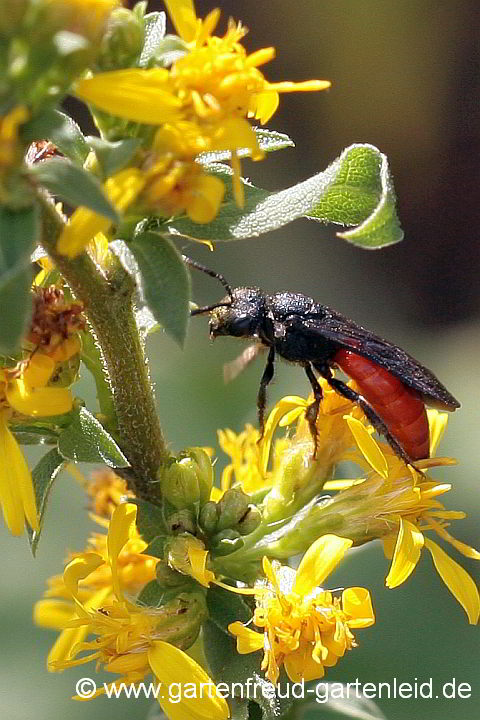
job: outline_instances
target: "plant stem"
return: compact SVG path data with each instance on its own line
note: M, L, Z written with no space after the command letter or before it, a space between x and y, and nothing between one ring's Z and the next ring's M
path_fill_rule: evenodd
M62 219L49 200L44 200L41 243L66 280L75 296L83 302L86 314L99 343L110 382L118 427L118 443L131 465L135 476L128 483L137 496L152 500L159 492L159 485L156 481L157 470L168 460L169 454L156 411L154 397L143 348L135 321L133 305L134 281L118 261L107 276L85 252L72 260L59 254L56 249L57 238L63 227Z

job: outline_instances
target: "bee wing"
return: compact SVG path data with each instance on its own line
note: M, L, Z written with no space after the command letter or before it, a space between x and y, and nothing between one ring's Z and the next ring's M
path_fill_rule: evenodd
M229 383L237 377L246 367L252 363L263 349L260 344L252 344L245 348L245 349L237 358L223 365L223 375L225 384Z
M341 347L368 358L397 377L406 385L418 391L428 404L444 409L453 410L460 407L460 403L455 399L429 369L423 366L403 349L388 341L376 335L337 312L325 306L318 306L319 311L308 313L302 320L302 331L306 338L310 334L316 338L319 334L326 339L330 340Z

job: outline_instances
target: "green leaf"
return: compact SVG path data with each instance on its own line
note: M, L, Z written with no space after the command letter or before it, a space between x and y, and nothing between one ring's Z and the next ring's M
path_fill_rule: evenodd
M32 477L35 493L38 514L39 516L39 530L33 531L27 527L32 554L35 556L38 544L43 527L45 514L49 496L54 482L65 462L64 458L58 453L57 449L53 449L45 454L32 471Z
M90 150L89 146L78 125L67 115L57 110L49 109L43 112L22 127L22 135L25 140L31 142L35 140L48 139L56 145L60 152L73 161L76 165L82 165L86 158Z
M0 335L0 354L9 354L17 349L29 323L32 309L32 301L30 291L32 276L30 257L37 241L38 227L38 221L37 210L35 206L16 211L11 210L4 206L0 206L0 304L1 312Z
M161 534L166 534L166 530L162 508L147 501L139 498L129 498L129 502L134 503L138 507L137 514L136 523L138 531L145 542L150 543Z
M161 324L164 328L181 347L184 343L189 315L189 304L191 288L189 274L181 256L171 241L167 238L150 231L145 231L135 235L134 239L128 246L132 252L138 265L141 278L141 288L144 298L156 321Z
M159 558L160 559L164 559L164 549L166 540L168 536L164 535L156 535L149 543L146 549L141 553L143 554Z
M285 149L289 147L295 147L295 143L286 134L257 127L254 129L260 149L267 153ZM215 151L203 153L198 156L198 161L206 165L214 163L220 163L229 161L231 157L231 151ZM248 157L252 154L248 148L236 150L239 157Z
M106 217L114 223L119 222L119 217L115 209L105 195L99 181L89 172L72 164L69 160L59 159L51 159L33 166L28 170L37 182L43 185L56 197L60 198L75 207L84 206L97 213Z
M151 59L154 58L156 52L165 35L166 27L166 14L163 12L152 12L144 16L145 28L145 33L144 46L138 63L139 67L147 67Z
M75 414L72 422L59 437L58 444L58 450L65 459L77 462L103 463L111 467L127 467L129 463L114 440L107 432L100 423L87 409L82 407Z
M40 427L36 425L19 424L11 426L11 430L12 430L18 443L23 445L56 444L58 437L58 432L48 427Z
M287 134L269 130L265 128L256 127L254 128L258 143L261 149L266 152L272 152L285 149L291 147L295 147L295 143Z
M252 616L252 612L243 598L239 595L217 586L211 586L207 592L207 605L210 619L224 632L228 632L228 625L236 621L246 623L250 621Z
M108 177L121 170L126 167L141 144L141 140L137 138L126 138L122 140L114 142L97 137L89 136L87 139L90 146L94 151L102 170L102 174L104 178Z
M203 627L204 648L206 657L216 682L224 682L232 685L236 694L236 703L242 705L255 701L261 708L262 712L261 716L262 720L277 720L286 716L294 700L285 691L286 677L281 677L282 694L288 696L280 698L276 691L275 686L266 679L260 669L262 655L260 651L242 655L237 653L233 638L220 630L212 621L208 620ZM244 686L240 690L239 684Z
M159 583L155 580L151 580L142 590L137 597L137 603L143 606L154 607L159 607L163 603L164 589L160 587Z
M211 224L200 225L185 217L178 217L169 222L168 226L178 233L198 239L214 241L230 241L258 236L283 226L303 216L325 223L333 223L357 227L337 235L363 248L379 248L398 242L404 237L396 213L394 191L386 157L373 145L357 144L349 147L324 171L287 189L273 193L257 188L244 181L245 191L245 207L241 209L237 207L233 197L230 168L218 164L209 166L209 171L221 177L226 185L226 195L219 213Z
M347 149L325 172L328 177L328 189L312 210L306 214L309 218L325 222L331 222L346 225L357 225L353 230L338 233L339 237L367 249L373 249L393 244L402 240L403 235L396 212L396 198L386 156L370 145L354 145Z

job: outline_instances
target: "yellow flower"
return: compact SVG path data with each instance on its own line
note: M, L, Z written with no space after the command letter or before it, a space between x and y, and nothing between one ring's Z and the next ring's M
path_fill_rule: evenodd
M17 145L19 126L28 119L29 115L27 108L21 105L18 105L5 115L0 117L0 169L9 168L22 158L21 146Z
M35 495L29 470L23 455L14 437L8 428L7 421L8 411L0 410L0 501L6 525L13 535L22 535L25 519L27 519L32 529L37 530L38 524Z
M317 431L318 443L315 461L318 467L323 467L326 476L332 467L340 461L353 459L347 451L356 445L351 431L344 418L348 416L356 419L363 418L363 413L355 404L343 398L330 387L325 379L319 378L323 394L317 418ZM268 417L262 442L262 469L266 473L272 443L272 439L277 427L287 427L297 422L295 435L292 440L293 444L304 443L310 443L313 454L313 444L309 425L306 419L305 414L313 399L312 395L305 399L298 396L286 396L279 401ZM350 388L354 383L348 382Z
M223 471L221 483L222 491L239 484L244 492L251 493L269 491L263 502L264 520L273 521L279 514L284 516L287 506L292 510L292 505L299 493L304 491L311 496L302 498L307 503L325 484L331 477L336 464L344 460L355 460L356 456L363 457L355 446L355 439L344 417L345 412L352 417L362 417L362 412L355 405L345 400L327 386L326 381L320 380L324 394L317 419L318 445L315 460L313 456L313 442L305 413L313 398L306 399L296 396L287 396L281 399L270 413L266 423L263 437L250 425L245 426L245 430L237 435L232 430L219 431L219 443L223 450L231 457L232 461ZM280 438L273 444L274 435L277 428L290 426L297 423L295 432Z
M45 417L63 414L70 411L72 407L72 397L70 391L66 388L46 387L55 370L56 361L47 355L37 352L25 361L18 363L16 367L0 369L0 501L7 526L13 535L19 535L23 533L25 517L33 531L38 529L35 495L30 472L17 442L8 427L8 423L12 418L21 419L25 417Z
M184 211L192 221L199 223L207 223L212 221L217 214L225 193L225 185L220 179L205 172L201 165L192 160L185 161L176 159L170 153L162 161L158 161L147 172L146 177L145 188L140 201L144 203L148 209L167 217L175 216Z
M229 429L218 431L218 438L221 449L231 458L231 462L224 468L221 478L221 487L222 491L228 490L232 485L239 486L247 493L252 493L264 487L268 489L271 484L270 473L262 473L261 462L262 449L259 443L260 433L251 425L247 423L243 432L237 434Z
M364 424L358 423L355 429L357 444L364 456L363 461L367 468L373 470L366 479L351 480L348 487L337 494L328 508L329 512L336 513L341 512L346 522L343 532L358 541L363 541L377 537L382 539L387 557L392 558L392 564L386 580L387 587L394 588L404 582L414 570L425 546L430 552L439 575L466 612L470 623L477 624L480 612L480 599L476 585L466 571L425 534L431 530L465 556L474 559L480 559L480 552L452 537L446 529L452 520L465 518L465 512L447 510L438 498L452 488L450 484L437 482L405 465L385 443L375 443ZM448 414L428 409L430 433L430 454L433 456L448 423ZM455 464L451 458L430 458L415 462L418 470L426 470L431 467ZM385 473L377 471L379 463L386 469ZM362 463L361 457L356 462Z
M257 68L274 58L274 48L266 48L248 55L241 42L247 31L242 25L229 22L226 34L222 37L212 36L220 15L218 10L212 11L204 21L197 19L193 3L180 0L170 0L167 7L178 32L187 45L187 52L169 68L137 68L111 71L80 80L76 86L76 93L80 98L113 115L143 124L163 126L167 122L170 126L190 124L189 145L197 148L193 155L207 151L230 151L234 193L238 205L243 207L244 197L238 151L247 149L253 160L262 159L264 154L259 148L255 133L247 118L254 117L264 125L277 109L279 92L316 91L329 88L330 82L313 80L301 83L269 83ZM209 222L207 213L198 213L197 222ZM214 194L213 184L210 180L210 196Z
M69 562L64 571L63 580L64 586L74 602L74 615L71 608L64 614L52 607L50 618L65 628L49 657L49 669L61 670L94 660L106 670L120 675L119 683L140 683L147 674L152 673L165 688L173 682L192 682L199 685L194 707L190 700L182 699L182 708L169 698L158 698L163 710L173 720L190 717L199 718L211 717L220 720L230 717L227 704L217 693L208 676L199 665L181 650L162 639L172 634L172 619L178 625L178 617L185 614L185 604L180 597L158 608L139 607L124 597L121 568L122 554L136 534L136 505L125 503L116 508L110 521L107 539L107 558L94 552L82 553ZM105 565L109 566L111 583L86 600L81 588ZM36 619L42 623L49 614L45 606L37 606ZM200 682L209 683L213 694L200 697ZM85 639L90 633L97 637L90 641ZM100 689L95 695L101 694L106 690ZM88 654L77 657L80 652Z
M126 496L134 496L127 488L126 481L118 476L109 468L105 467L92 473L90 482L86 485L86 491L91 499L91 509L94 515L104 518L110 518L117 506L123 502Z
M291 568L269 560L264 556L263 567L268 582L258 585L253 623L263 631L257 632L237 622L230 624L229 629L237 638L237 651L242 654L260 650L264 652L261 668L272 683L276 683L283 665L291 682L314 680L323 677L326 667L334 666L346 651L356 646L351 629L371 626L375 620L369 593L365 588L349 588L342 591L341 598L319 586L340 561L351 544L351 540L331 535L325 535L317 540L306 552L296 572Z
M173 539L169 549L167 561L169 566L180 573L191 576L198 582L205 587L209 586L210 582L215 582L215 576L213 572L207 568L208 556L208 551L204 550L204 545L199 539L192 537L179 537Z
M57 249L61 254L74 258L82 252L91 240L100 233L107 234L112 225L112 220L85 207L79 207L75 211L61 233L57 243ZM132 167L119 172L104 183L105 194L120 213L125 212L135 200L145 185L145 178L140 170Z

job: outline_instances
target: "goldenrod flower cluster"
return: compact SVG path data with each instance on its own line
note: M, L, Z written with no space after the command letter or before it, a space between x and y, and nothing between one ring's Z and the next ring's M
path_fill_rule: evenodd
M241 42L247 31L241 24L230 20L223 38L213 34L220 18L220 10L214 10L203 20L197 18L193 1L169 0L166 6L179 35L180 50L170 67L135 67L94 74L77 81L75 95L91 104L94 113L99 111L123 119L119 126L125 128L124 120L158 128L148 146L137 158L137 165L112 176L104 184L104 191L121 214L136 206L146 214L168 218L185 212L195 223L209 223L216 217L226 192L224 180L204 168L200 160L203 153L223 151L229 153L233 176L234 199L241 208L244 203L244 188L241 178L240 154L248 154L254 161L264 158L249 118L266 123L278 107L279 93L295 91L317 91L331 86L327 81L269 83L258 68L274 57L274 48L267 48L248 54ZM90 210L79 207L59 240L59 251L71 257L77 255L97 232L107 232L112 223ZM115 140L122 136L116 131Z
M38 522L35 497L31 475L25 459L11 430L36 418L52 418L70 412L73 406L73 397L67 385L71 385L75 377L75 373L66 381L62 381L62 369L75 357L79 363L80 341L78 332L84 325L81 305L66 301L61 290L52 286L44 289L36 288L34 295L34 310L29 332L25 338L23 355L12 364L7 358L0 370L0 501L7 526L14 536L23 533L25 518L32 530L38 530Z

